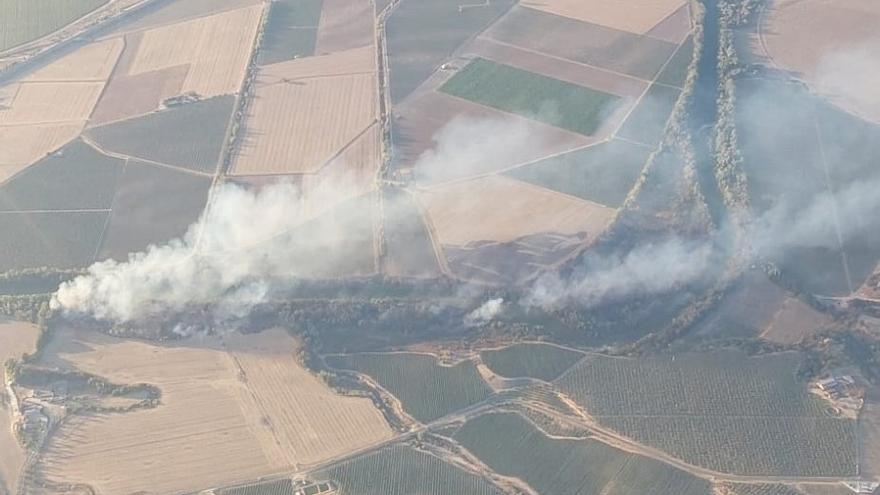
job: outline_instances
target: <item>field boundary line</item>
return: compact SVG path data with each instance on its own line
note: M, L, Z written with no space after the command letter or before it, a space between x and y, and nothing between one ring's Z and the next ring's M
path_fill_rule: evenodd
M116 199L118 195L118 190L119 184L117 182L105 223L100 235L93 258L93 262L97 262L99 254L104 246L104 243L113 212L113 207L116 203ZM120 179L122 178L127 170L129 160L125 160L122 165L122 171L120 175Z
M421 191L428 191L440 187L496 175L502 175L510 171L523 167L536 164L542 161L558 157L570 153L582 151L595 146L609 142L613 138L608 138L569 149L557 152L532 160L514 165L494 171L482 173L470 176L458 178L427 184L415 186L416 190Z
M185 16L172 21L162 22L155 25L128 30L122 29L103 37L97 39L97 41L103 41L121 36L122 37L132 34L138 34L157 29L166 28L177 24L181 24L207 18L253 7L259 3L266 3L266 0L256 0L250 5L227 8L208 14L200 15ZM154 0L145 0L146 4ZM160 7L159 11L163 10Z
M85 127L88 128L94 114L100 104L104 98L111 80L112 80L116 77L119 66L124 54L129 48L129 44L126 36L121 36L122 44L122 49L119 53L114 62L113 67L106 79L103 80L103 85L99 95L86 118Z
M0 215L30 214L49 214L80 213L95 213L110 212L110 209L45 209L41 210L8 210L0 211Z
M123 160L132 160L177 171L180 172L203 177L214 177L214 174L210 174L190 169L188 169L143 158L108 151L95 142L87 133L83 133L80 137L87 144L95 148L100 153L106 156Z
M447 258L441 244L432 219L430 214L418 194L414 192L411 195L423 219L427 233L438 261L438 267L441 273L454 279L457 279L449 266Z
M322 170L330 165L353 146L358 140L369 132L372 127L378 124L378 119L374 118L371 122L354 137L350 141L346 143L329 158L326 160L318 167L311 172L305 173L294 173L289 175L319 175Z
M525 51L534 54L543 56L557 60L571 63L592 69L607 72L607 73L641 82L651 84L651 80L646 79L616 71L614 70L586 63L543 52L533 49L498 40L488 35L485 38L491 41L508 47ZM667 41L663 42L674 46L674 44ZM662 72L662 67L657 73ZM672 50L674 55L676 50Z
M340 77L375 74L377 71L353 71L353 72L322 74L308 76L292 77L281 77L276 81L263 84L264 87L269 87L281 84L289 84L301 81L305 81L319 79L323 79ZM261 69L266 69L264 65Z

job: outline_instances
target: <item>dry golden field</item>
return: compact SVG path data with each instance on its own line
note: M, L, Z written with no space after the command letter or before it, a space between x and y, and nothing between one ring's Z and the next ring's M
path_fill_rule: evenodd
M880 2L872 0L850 0L843 2L832 0L778 0L772 3L761 23L756 50L765 54L776 66L792 72L811 86L813 90L828 97L841 108L867 119L880 123L880 91L876 91L876 83L863 83L866 74L877 74L880 70L877 54L880 43Z
M243 80L263 11L265 5L259 4L244 8L144 31L126 75L135 75L190 63L190 68L181 88L181 92L196 92L204 98L237 92Z
M78 136L83 127L83 123L71 123L69 124L43 124L0 127L0 182L1 182L27 165L35 162L43 157L48 153L58 149Z
M87 119L99 97L104 86L103 82L37 82L18 84L10 108L0 109L0 125L40 124L82 121Z
M227 338L228 350L246 379L246 386L238 389L244 415L249 418L265 418L268 425L262 425L254 431L273 465L280 466L306 465L329 459L344 453L379 443L391 437L392 432L381 414L368 398L353 398L336 395L321 381L294 361L297 344L284 330L270 330L257 335L237 335Z
M553 14L638 34L644 34L666 18L676 12L685 2L681 0L635 0L623 2L619 0L523 0L520 5Z
M477 241L509 242L531 234L550 233L567 235L585 232L591 238L603 231L615 215L615 209L500 176L489 176L482 178L448 184L421 191L419 197L427 212L440 243L446 245L464 246Z
M163 391L159 408L123 414L73 417L52 438L38 468L50 481L90 484L101 494L132 493L174 493L237 482L320 460L380 441L390 435L390 429L368 399L342 398L294 362L295 340L280 330L261 335L231 336L226 344L215 338L191 339L174 346L111 338L97 333L60 331L46 349L47 364L72 366L119 383L151 382Z
M0 493L4 487L10 493L14 493L13 488L17 483L21 466L24 461L24 453L11 431L12 423L11 410L0 400ZM23 353L33 352L38 333L38 329L32 324L0 319L0 363L12 358L20 358ZM5 395L4 385L0 390L0 395Z
M118 30L114 31L110 36L116 36L122 33L133 33L168 25L251 6L263 2L263 0L185 0L171 2L154 12L125 25Z
M373 124L337 157L315 174L306 175L303 179L304 195L309 203L309 208L317 212L326 210L345 200L375 190L375 180L380 162L379 150L381 137L379 124Z
M123 38L118 38L89 44L27 76L24 81L106 81L110 76L125 45Z
M245 121L243 134L231 172L237 175L300 173L314 173L345 149L375 121L377 113L377 82L370 49L359 49L321 57L311 57L266 67L258 77L256 95L250 106Z

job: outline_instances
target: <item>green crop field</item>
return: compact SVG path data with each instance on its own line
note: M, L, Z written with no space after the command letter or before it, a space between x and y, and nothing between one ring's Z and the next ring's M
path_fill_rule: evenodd
M216 495L294 495L292 479L286 478L284 479L252 484L234 488L215 490Z
M653 147L659 143L663 136L667 121L680 94L680 90L664 85L654 84L648 90L618 132L617 136Z
M451 494L484 495L502 495L501 491L486 480L453 466L430 454L402 445L394 445L362 456L338 466L310 475L314 479L334 481L338 486L338 495L444 495Z
M507 176L615 208L622 204L642 171L652 150L650 147L638 145L618 140L614 140L599 144L542 160L507 172Z
M421 354L401 353L363 354L327 357L327 362L331 367L354 370L369 376L400 400L405 410L419 421L426 423L479 402L489 397L492 391L479 375L473 362L465 361L451 367L440 365L435 357Z
M495 19L508 10L514 2L510 0L495 0L483 6L459 11L458 4L447 0L420 0L399 2L386 24L389 63L391 70L390 81L392 102L398 103L411 93L431 75L461 45L484 29Z
M593 134L600 126L604 117L610 113L620 101L618 97L592 89L477 57L461 70L440 88L443 92L504 111L514 113L575 132L587 135Z
M16 269L33 268L46 266L56 268L80 268L88 265L93 261L107 217L108 212L22 213L0 213L0 272Z
M584 360L557 382L559 388L588 410L600 423L639 442L656 447L690 463L723 472L745 475L813 476L843 476L856 474L855 421L829 416L825 403L808 392L806 384L797 380L796 374L802 358L796 352L751 358L737 352L716 352L700 355L682 355L638 360L592 356ZM730 448L734 438L737 448Z
M656 82L681 88L685 82L687 74L687 70L693 58L693 39L689 36L676 51L662 71L657 77Z
M264 31L263 38L258 57L259 64L263 65L287 61L295 58L310 56L314 54L317 36L317 30L320 20L322 10L323 0L279 0L271 3L268 19Z
M57 30L107 3L109 0L0 0L0 51L34 40Z
M111 207L117 183L123 172L125 162L100 153L84 142L78 140L65 146L58 152L30 166L0 188L0 211L75 209L106 209Z
M217 166L224 143L228 123L231 116L235 100L235 96L222 96L175 107L145 116L94 128L88 132L100 146L108 151L197 171L213 173Z
M501 376L511 378L528 377L548 381L552 381L583 357L583 353L545 344L516 344L501 349L484 351L480 353L483 361L491 370Z
M709 483L655 460L624 452L595 440L550 439L517 413L492 413L468 421L455 435L455 439L499 474L520 478L540 494L567 495L706 495L709 491Z

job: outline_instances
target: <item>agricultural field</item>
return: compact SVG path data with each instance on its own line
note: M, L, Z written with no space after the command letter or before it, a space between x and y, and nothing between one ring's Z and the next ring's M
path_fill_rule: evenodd
M603 0L523 0L522 6L569 18L600 25L637 34L646 34L653 28L677 12L685 2L681 0L641 0L625 3Z
M216 495L294 495L294 489L292 481L288 477L280 480L274 481L263 482L232 488L214 490Z
M613 140L586 147L582 149L544 159L506 172L506 176L614 208L621 206L644 168L652 148L636 145L618 140Z
M579 440L551 439L522 417L513 413L491 413L470 420L455 433L454 438L497 473L518 478L540 494L629 495L706 495L710 483L655 460L627 453L595 440Z
M126 68L125 74L131 76L188 64L189 69L180 89L181 93L193 92L203 99L238 92L242 84L264 8L263 3L252 6L144 31L137 37L137 50Z
M89 121L92 127L142 116L152 112L159 108L165 100L180 94L183 83L189 69L186 64L148 72L136 75L117 75L110 80Z
M147 9L146 13L140 13L131 20L127 21L119 28L113 31L109 36L113 36L136 33L151 29L231 11L238 10L258 4L263 0L170 0L161 4L155 9Z
M86 266L94 260L108 215L106 210L76 212L8 212L0 213L0 229L4 234L0 239L0 272L16 269L34 268L48 266L59 268L77 268Z
M268 14L268 18L264 31L262 44L258 57L258 64L265 65L278 63L314 55L323 4L323 0L281 0L271 3Z
M506 378L528 377L551 382L585 356L582 353L548 344L528 343L514 345L502 348L481 351L480 356L483 362L494 372Z
M633 359L592 356L584 360L557 382L561 390L569 395L603 426L644 444L658 448L688 463L726 473L745 475L806 476L844 476L856 474L856 422L829 414L826 404L808 392L806 383L799 381L796 375L802 359L796 352L748 358L738 352L726 351L673 357ZM729 448L731 439L737 439L737 449Z
M762 334L772 323L789 297L785 290L775 284L760 270L752 270L744 274L732 286L714 309L697 324L692 332L693 337L700 339L718 338L722 339L741 338L755 338Z
M127 259L129 253L142 251L152 244L160 244L182 236L199 217L205 207L212 182L211 178L128 159L122 176L118 180L112 208L98 257L100 259L112 258L120 261Z
M401 3L393 12L386 24L389 63L391 70L391 99L394 104L400 103L425 81L465 42L485 29L496 19L507 11L514 2L510 0L499 0L465 9L461 11L455 3L444 0L420 0Z
M386 248L384 263L385 272L391 276L414 277L429 277L439 275L440 269L436 252L422 213L415 201L408 192L396 189L384 190L384 229Z
M688 37L679 47L673 56L668 61L666 66L656 79L656 83L663 84L680 88L684 85L687 74L687 70L693 58L693 48L694 50L693 38Z
M428 453L403 445L392 445L356 458L334 467L311 474L312 478L319 480L331 480L339 486L338 495L408 495L416 493L423 495L443 495L453 493L473 495L503 495L501 490L477 475L467 472Z
M737 124L744 170L747 175L752 209L767 223L777 226L786 225L766 248L768 257L803 291L824 295L847 295L857 290L873 271L880 256L880 226L874 217L863 217L857 204L867 193L867 188L880 178L873 157L880 153L880 128L840 110L796 85L769 79L745 78L738 82ZM796 221L811 204L828 204L830 191L834 192L834 203L840 219L825 219L813 228L807 229ZM795 175L800 180L790 181Z
M661 69L676 49L677 44L580 21L519 6L515 8L484 34L488 38L545 54L610 70L650 81Z
M254 431L273 465L284 466L307 465L333 458L341 454L363 448L389 439L392 432L382 415L367 398L344 397L334 394L321 380L295 362L298 345L284 330L270 330L257 335L232 335L226 340L227 348L238 369L246 378L246 387L238 389L240 403L245 416L253 418L267 418L268 426Z
M0 11L3 15L0 19L0 52L42 37L55 31L108 3L108 0L1 0L0 5Z
M592 135L597 131L604 118L612 112L619 103L615 96L542 75L477 57L458 72L439 89L445 93L508 112L514 113L585 135Z
M46 347L45 364L77 369L123 383L149 382L162 390L161 404L157 408L116 415L71 417L52 439L37 468L49 480L89 484L102 493L131 493L143 490L152 493L176 493L237 482L286 469L292 469L383 440L391 431L368 399L336 396L325 384L295 363L295 341L281 330L259 335L232 336L227 340L200 338L178 343L173 346L113 338L90 332L63 330ZM149 473L135 467L150 464Z
M420 185L431 185L495 173L544 158L550 155L576 149L595 142L597 138L585 136L523 117L480 105L436 91L431 91L415 96L399 107L395 116L392 129L395 167L409 171ZM488 141L484 136L493 136Z
M25 454L12 432L12 423L11 408L4 399L6 392L4 387L0 392L0 493L14 493L14 489L18 482L21 467L25 459ZM35 325L0 318L0 361L5 362L9 359L19 359L24 353L33 353L39 330Z
M77 140L64 147L57 153L49 156L25 169L11 180L0 186L0 211L107 209L111 207L117 184L124 170L125 161L102 154L81 140Z
M0 182L4 182L26 168L28 164L34 163L77 137L82 129L83 123L76 123L72 124L36 124L6 127L0 127Z
M123 39L112 39L86 45L59 59L29 74L23 81L30 82L53 82L86 81L103 82L110 78L112 72L125 46Z
M678 89L655 83L649 89L618 131L617 136L652 147L656 146L662 139L667 121L680 94Z
M596 237L614 216L614 210L597 204L574 198L526 183L498 176L489 177L439 186L419 192L419 201L424 205L438 239L444 245L464 246L481 241L509 242L530 235L542 233L567 235L584 234L589 237ZM495 208L499 204L505 204L503 209Z
M834 326L834 322L830 316L817 310L795 297L788 297L782 303L781 307L775 314L770 322L764 329L760 337L765 340L786 345L796 344Z
M376 274L378 269L375 236L377 218L375 193L368 193L336 203L329 209L320 206L313 212L306 210L296 227L281 233L264 247L269 250L283 245L287 270L276 274L281 276L316 278L362 277ZM274 255L281 256L281 252Z
M86 136L101 149L109 153L155 162L205 174L213 174L217 167L225 140L229 120L232 113L235 97L224 96L174 107L141 117L89 129Z
M315 173L368 131L376 119L378 98L375 59L371 46L324 56L311 57L267 66L261 69L257 78L255 98L250 105L244 122L232 167L232 174L239 175L302 173Z
M779 484L742 484L724 483L719 485L716 491L720 495L802 495L804 493L791 486Z
M516 283L534 276L542 270L560 263L596 238L616 216L613 209L522 182L499 176L488 177L434 187L419 192L417 198L425 210L433 239L442 246L443 254L452 272L462 278L479 280L489 283ZM505 208L497 208L497 204L504 204Z
M375 43L375 26L373 2L369 0L323 0L323 6L317 35L315 52L319 54L333 53L366 46L374 47Z
M442 365L433 355L406 353L336 355L326 357L327 364L333 368L352 370L366 375L398 399L407 413L422 423L429 423L444 416L477 403L488 398L492 391L479 375L473 361L464 361L452 366Z
M803 1L781 0L772 3L760 20L752 48L773 67L789 72L810 86L812 90L844 110L876 123L880 123L880 96L866 86L861 85L855 73L848 72L858 66L868 73L877 69L877 61L869 55L874 52L880 40L876 27L880 21L880 5L870 0L855 0L842 4L829 0L813 0Z

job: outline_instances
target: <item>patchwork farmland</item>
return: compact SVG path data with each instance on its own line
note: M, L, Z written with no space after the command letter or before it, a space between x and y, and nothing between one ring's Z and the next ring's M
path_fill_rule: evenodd
M59 29L107 3L110 0L74 0L70 1L34 0L3 0L0 4L0 12L4 13L0 21L0 52L49 34Z

